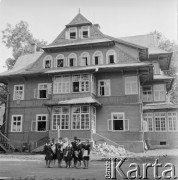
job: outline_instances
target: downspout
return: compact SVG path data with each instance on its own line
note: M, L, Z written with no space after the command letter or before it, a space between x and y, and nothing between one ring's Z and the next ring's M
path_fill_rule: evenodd
M5 113L6 111L5 117L6 115L5 122L5 136L8 137L8 126L9 120L8 122L9 118L9 106L10 98L9 87L8 85L8 90L7 97L6 108L5 106L6 110Z

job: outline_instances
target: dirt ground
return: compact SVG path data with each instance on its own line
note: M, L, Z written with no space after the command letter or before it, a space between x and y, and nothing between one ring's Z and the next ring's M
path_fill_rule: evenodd
M15 154L0 154L0 179L6 179L3 177L23 178L27 178L35 177L38 179L48 179L46 178L54 179L58 179L75 178L75 180L82 179L92 179L101 180L105 179L105 171L106 169L104 160L100 161L103 157L96 155L92 155L92 159L89 169L78 169L72 168L68 169L64 168L58 168L56 163L55 167L49 168L45 168L44 155ZM178 149L172 149L170 150L154 150L143 153L134 153L129 155L130 157L123 163L122 168L125 172L129 170L130 163L137 163L141 168L141 175L142 173L142 164L150 162L154 163L157 158L160 164L161 162L163 166L159 171L164 170L164 165L167 163L174 163L176 171L176 175L178 176ZM153 169L148 170L148 178L153 180ZM118 179L122 179L118 174L117 175Z

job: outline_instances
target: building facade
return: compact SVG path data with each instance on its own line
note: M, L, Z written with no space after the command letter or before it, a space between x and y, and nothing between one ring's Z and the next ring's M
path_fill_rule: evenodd
M50 45L43 47L43 52L33 52L32 54L21 56L17 61L13 69L0 74L0 79L2 83L8 84L8 88L9 94L6 113L5 134L16 148L24 143L30 143L33 150L38 143L43 141L46 137L57 138L60 130L60 137L67 137L72 140L75 135L82 140L89 139L97 143L107 142L109 144L118 145L122 145L127 149L136 152L143 151L144 147L144 142L150 139L151 145L176 145L172 140L178 136L177 131L177 117L176 106L167 102L166 97L166 93L170 90L173 79L163 74L162 70L168 70L172 54L159 49L155 46L154 48L137 41L139 37L116 38L106 35L101 32L98 24L93 24L79 13L64 29Z

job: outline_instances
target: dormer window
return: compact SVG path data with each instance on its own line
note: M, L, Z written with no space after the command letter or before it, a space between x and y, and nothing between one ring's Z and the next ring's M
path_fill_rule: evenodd
M103 55L101 51L96 51L93 55L92 62L93 60L93 65L99 65L103 64Z
M112 64L116 63L116 52L113 50L108 50L106 54L106 63L108 64Z
M81 29L81 37L82 39L89 38L89 26L83 26Z
M52 66L52 56L48 55L46 56L45 57L43 61L43 68L48 69L46 68L51 68Z
M64 67L64 55L60 54L56 57L56 67Z
M154 61L153 63L152 63L154 67L153 66L154 72L154 74L160 74L160 70L159 63Z
M82 52L80 65L82 66L86 66L90 65L90 56L88 52L84 52L83 54Z
M68 57L68 61L69 67L73 67L77 66L77 55L73 53L71 53Z
M70 28L69 31L69 38L72 39L76 39L77 37L77 28Z

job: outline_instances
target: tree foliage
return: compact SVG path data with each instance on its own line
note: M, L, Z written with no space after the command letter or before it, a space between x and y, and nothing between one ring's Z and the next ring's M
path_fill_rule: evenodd
M168 71L164 71L164 74L171 76L175 78L173 82L172 88L169 93L170 95L170 99L174 104L178 104L178 74L177 76L178 70L178 46L175 42L168 39L160 32L156 31L150 33L156 35L158 42L158 46L159 48L169 52L172 52L172 57L170 67Z
M39 51L41 47L45 45L47 43L43 40L40 40L33 37L32 33L30 32L28 23L24 21L21 21L14 26L14 28L11 24L7 24L7 26L2 32L2 41L8 48L12 48L12 52L13 58L9 58L6 60L6 64L8 68L8 69L12 69L12 68L14 65L19 56L31 53L31 43L36 43L37 47L37 51Z

